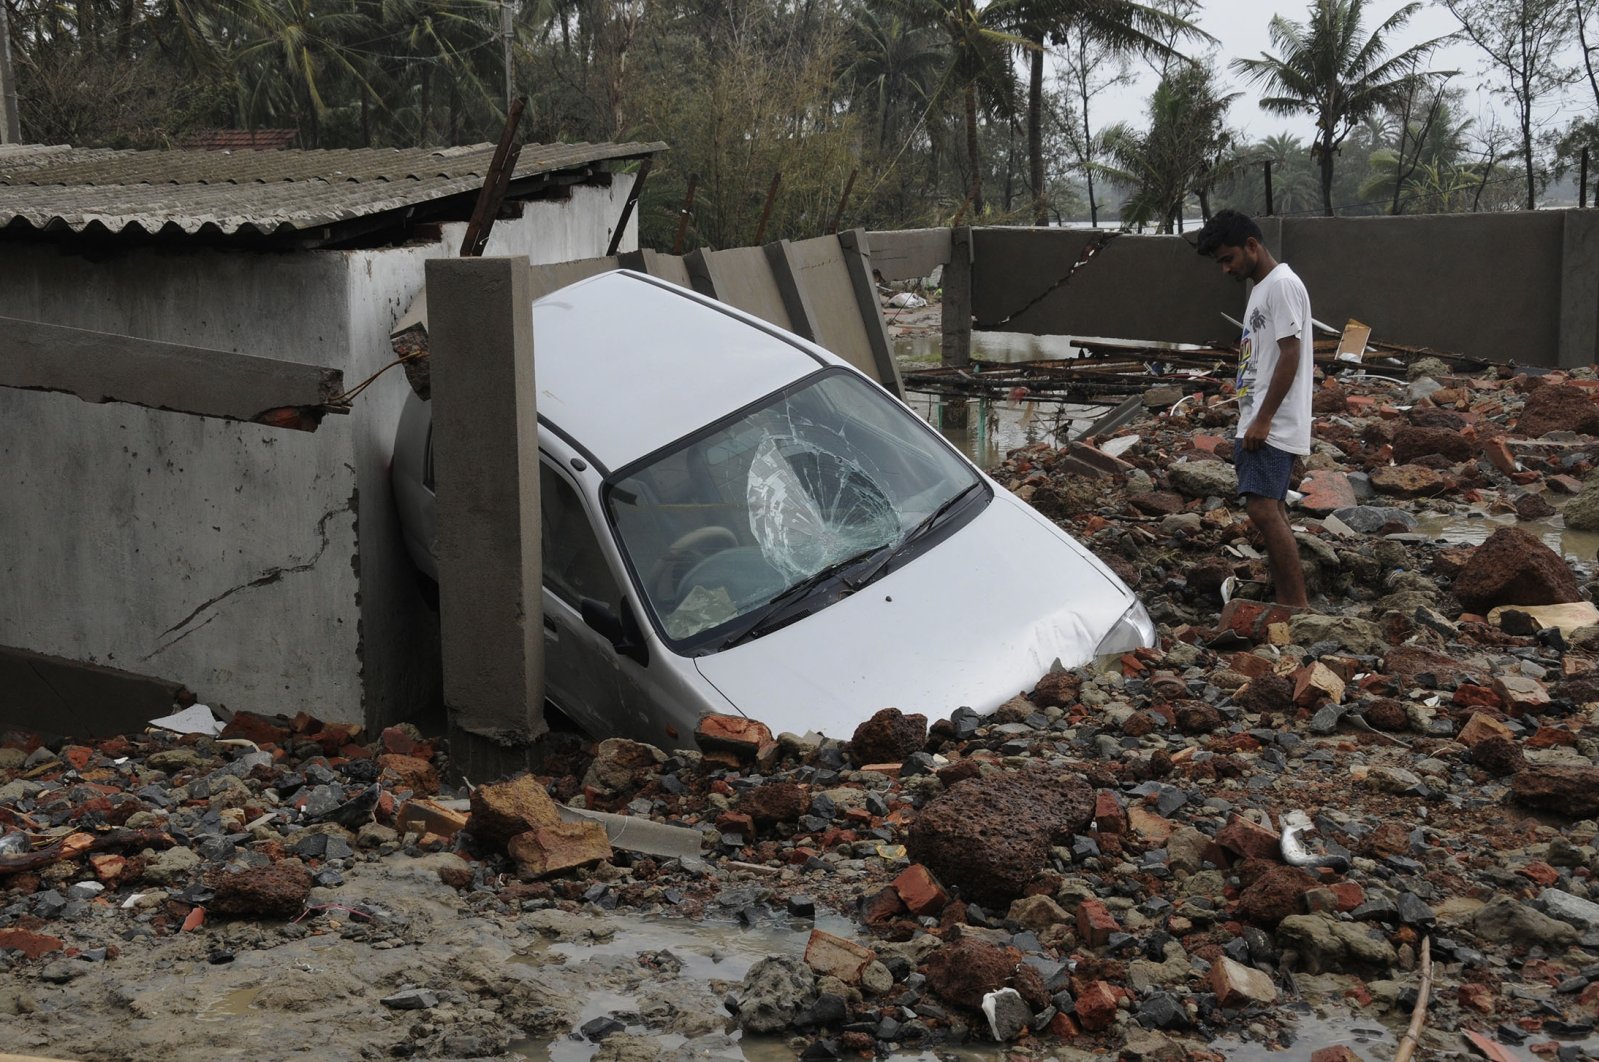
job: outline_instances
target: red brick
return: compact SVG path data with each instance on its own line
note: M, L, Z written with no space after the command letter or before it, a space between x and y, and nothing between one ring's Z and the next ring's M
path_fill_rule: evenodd
M1106 906L1096 899L1085 899L1079 905L1077 911L1077 920L1079 935L1085 943L1092 947L1102 947L1107 943L1111 934L1120 930L1119 924Z
M717 816L716 823L717 829L724 833L735 833L740 835L747 841L754 841L756 837L756 829L752 817L747 814L733 811L726 811Z
M1092 981L1076 996L1077 1019L1083 1029L1091 1032L1103 1030L1113 1024L1117 1013L1117 998L1110 985L1103 981Z
M519 873L530 878L538 878L574 868L593 865L611 858L612 850L605 827L597 822L584 820L577 822L560 822L516 835L507 844L507 853L517 862Z
M1280 838L1275 832L1236 814L1216 835L1216 842L1233 853L1243 857L1276 861L1280 859Z
M765 747L773 743L773 737L769 728L757 721L738 716L708 714L701 717L696 727L695 736L696 743L704 750L732 752L746 759L752 759Z
M1346 1045L1336 1045L1318 1049L1312 1053L1310 1062L1365 1062L1362 1058Z
M1093 818L1100 834L1117 834L1125 832L1127 825L1126 815L1116 794L1108 790L1098 790L1096 794L1096 800Z
M1463 682L1456 690L1452 699L1454 705L1462 707L1499 709L1503 706L1500 697L1490 688Z
M1252 679L1271 673L1274 669L1272 662L1264 657L1252 653L1240 652L1233 654L1228 663L1229 669Z
M1142 807L1134 806L1128 811L1128 821L1131 828L1139 837L1158 846L1163 845L1176 830L1178 824Z
M1299 506L1312 516L1325 516L1338 509L1354 506L1358 504L1353 488L1346 474L1337 470L1319 469L1309 473L1298 487L1305 495Z
M804 955L805 964L819 975L836 977L847 985L859 983L862 973L866 967L876 960L876 953L870 949L820 930L812 930Z
M1513 740L1512 734L1503 723L1486 714L1478 712L1472 715L1458 733L1456 740L1469 748L1489 737L1502 737Z
M948 894L925 866L917 862L903 871L893 880L893 888L910 911L918 916L932 916L938 914L948 902Z
M20 950L30 960L37 959L46 954L64 949L63 942L58 938L21 929L0 929L0 950Z
M1504 439L1492 439L1483 443L1484 456L1503 474L1507 476L1515 474L1519 470L1515 459Z
M93 749L80 745L66 745L61 749L60 758L74 769L81 771L87 768L93 756Z
M906 913L906 907L898 891L893 887L885 887L865 899L861 909L861 915L864 922L872 926L883 925L898 919Z
M1559 882L1559 872L1553 867L1543 861L1533 861L1519 868L1517 872L1535 883L1547 887L1553 886Z
M1576 748L1577 742L1577 733L1563 727L1541 726L1526 740L1525 747L1532 749L1548 749L1558 747Z
M1342 912L1353 911L1366 901L1363 887L1358 882L1350 881L1342 881L1334 883L1328 887L1337 895L1337 911Z
M1254 639L1261 626L1261 621L1267 610L1265 604L1235 597L1224 606L1218 621L1218 629L1232 632L1240 637Z
M1574 477L1566 475L1549 476L1546 481L1549 487L1556 492L1574 495L1581 492L1583 486L1582 481Z
M414 756L394 753L386 753L376 758L383 778L419 795L433 795L439 792L439 779L436 771L428 761Z
M1460 986L1458 990L1458 999L1461 1005L1485 1015L1491 1015L1496 1008L1495 992L1486 985L1478 983L1467 983Z
M1071 1016L1063 1013L1056 1013L1047 1026L1045 1031L1050 1035L1063 1039L1075 1038L1081 1034L1082 1030Z

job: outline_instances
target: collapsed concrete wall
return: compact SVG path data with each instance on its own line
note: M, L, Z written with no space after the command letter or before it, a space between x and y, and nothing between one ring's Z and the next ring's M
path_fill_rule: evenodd
M1534 365L1581 366L1599 360L1599 210L1565 210L1516 213L1403 217L1262 219L1267 245L1305 279L1317 318L1338 328L1351 316L1371 325L1376 339ZM1233 329L1219 315L1239 316L1246 302L1244 289L1195 256L1191 244L1181 236L1116 235L1066 281L1085 249L1109 230L972 228L970 315L979 330L1187 342L1231 338ZM923 276L951 259L950 229L871 233L874 266L889 280Z
M408 384L396 369L359 395L349 416L327 418L314 434L119 404L92 405L67 395L0 388L0 542L11 544L0 570L0 646L27 652L23 667L37 671L48 659L100 665L187 686L203 698L265 713L307 711L330 721L384 724L436 708L439 688L438 633L403 546L388 485L388 459ZM0 315L334 367L352 387L392 361L389 331L423 286L425 261L456 254L465 226L453 223L433 243L371 250L263 253L219 248L11 243L0 257ZM608 187L574 186L569 199L527 203L522 218L497 222L486 254L526 255L539 263L589 257L604 250L632 179L618 174ZM51 682L39 682L15 697L0 691L0 721L80 734L119 724L116 704L90 705L83 694L51 696Z

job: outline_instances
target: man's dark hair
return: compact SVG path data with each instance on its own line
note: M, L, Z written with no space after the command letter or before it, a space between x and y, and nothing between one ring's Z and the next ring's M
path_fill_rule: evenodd
M1196 247L1200 255L1212 257L1221 246L1243 247L1250 236L1263 243L1262 231L1256 222L1247 215L1232 209L1225 209L1215 213L1197 234Z

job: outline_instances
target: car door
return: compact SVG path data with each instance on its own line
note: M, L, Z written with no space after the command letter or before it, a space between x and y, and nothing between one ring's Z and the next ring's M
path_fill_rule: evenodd
M608 639L583 622L580 602L585 598L597 599L620 612L624 598L576 485L549 460L541 460L540 502L544 600L545 673L548 698L577 723L598 736L623 735L660 739L652 733L650 707L635 673L641 669L634 661L620 657Z

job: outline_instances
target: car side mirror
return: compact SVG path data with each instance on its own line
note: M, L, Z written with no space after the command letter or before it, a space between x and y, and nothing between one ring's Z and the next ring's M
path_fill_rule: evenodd
M639 624L631 608L626 601L621 602L620 610L607 603L594 598L581 598L580 603L580 612L582 620L588 627L607 639L618 653L634 660L642 666L648 664L648 650Z

